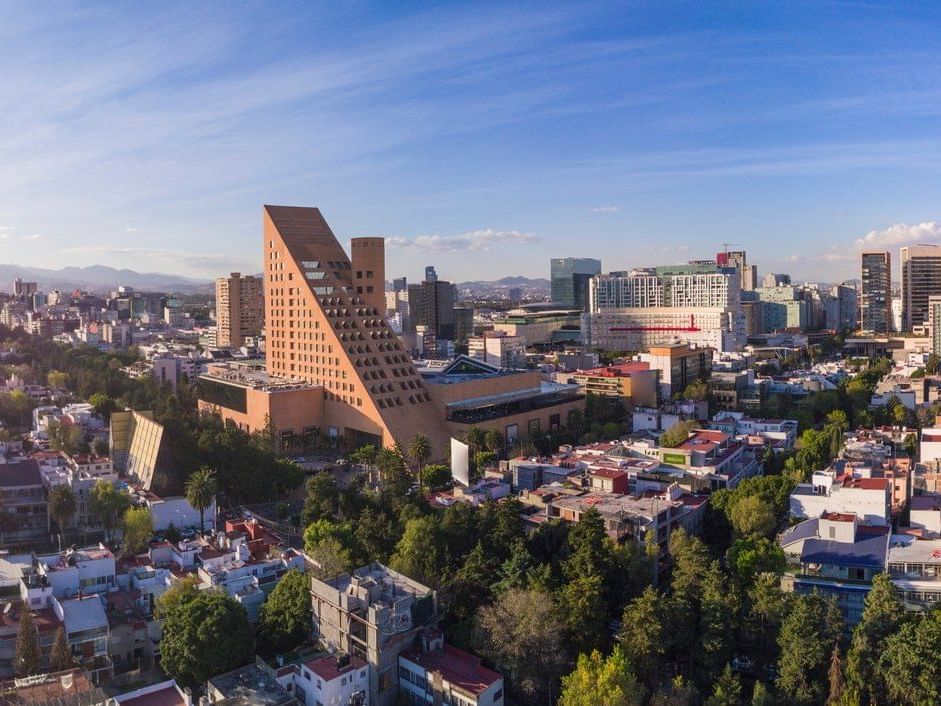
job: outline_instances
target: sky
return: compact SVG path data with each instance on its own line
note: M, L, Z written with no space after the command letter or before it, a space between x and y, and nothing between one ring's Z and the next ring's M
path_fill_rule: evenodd
M425 265L434 264L442 280L487 280L513 275L547 278L550 257L600 257L605 271L711 257L726 247L745 250L760 272L789 272L797 279L834 281L858 276L860 251L941 239L941 3L863 2L412 3L360 2L41 3L0 2L0 262L46 267L99 264L202 278L261 270L262 204L318 205L342 243L357 235L387 237L387 275L419 279Z

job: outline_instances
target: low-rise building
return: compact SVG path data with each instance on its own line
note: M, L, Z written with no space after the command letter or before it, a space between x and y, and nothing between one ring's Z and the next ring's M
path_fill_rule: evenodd
M828 512L816 518L806 520L790 528L779 537L779 544L789 559L790 568L784 580L799 594L818 593L835 598L844 618L847 630L851 630L861 619L865 597L871 588L872 579L875 575L886 571L890 536L889 528L885 526L867 526L860 523L855 514Z
M790 513L791 517L811 519L819 517L826 512L837 513L848 513L859 517L860 524L886 526L891 525L892 485L887 478L859 477L853 473L851 469L839 476L835 468L823 471L816 471L812 474L811 482L798 484L790 496Z
M401 653L399 657L398 680L400 690L412 704L449 704L455 706L501 706L504 702L504 688L502 675L482 665L480 658L445 643L440 632L426 629L419 637L417 645Z
M659 403L659 370L651 368L648 362L629 362L598 368L577 371L570 378L584 393L605 397L615 398L623 403L625 407L631 409L635 406L656 407Z

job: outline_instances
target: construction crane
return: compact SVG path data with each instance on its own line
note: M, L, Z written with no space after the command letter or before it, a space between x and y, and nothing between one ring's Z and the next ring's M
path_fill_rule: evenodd
M728 254L730 246L731 247L741 245L737 243L727 242L725 242L721 244L723 245L725 254Z

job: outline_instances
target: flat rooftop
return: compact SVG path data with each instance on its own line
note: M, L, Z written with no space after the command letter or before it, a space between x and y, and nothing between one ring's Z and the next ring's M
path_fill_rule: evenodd
M208 381L224 383L245 388L267 392L276 392L313 389L316 387L307 383L269 375L265 370L241 365L234 363L219 363L208 365L205 373L201 374L200 378Z
M267 673L255 664L251 664L218 676L213 677L208 681L209 687L220 693L227 703L233 706L284 706L296 703L296 699L282 687Z
M432 593L432 589L416 581L379 563L375 562L367 566L356 569L352 574L346 573L322 582L343 593L355 594L369 604L379 603L391 604L406 596L412 596L419 598Z

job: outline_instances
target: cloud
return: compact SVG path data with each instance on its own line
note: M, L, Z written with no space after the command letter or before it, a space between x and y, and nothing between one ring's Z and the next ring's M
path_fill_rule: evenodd
M927 221L919 224L909 225L905 223L899 223L882 230L873 230L855 241L856 248L860 250L879 248L891 248L909 245L935 243L941 240L941 223L934 221Z
M125 227L125 232L129 233L133 233L137 232L137 228L135 227L127 227L126 229Z
M614 213L620 210L620 206L602 206L600 207L596 207L591 209L593 213Z
M0 234L3 234L4 236L9 233L16 230L17 229L13 226L0 225Z
M41 235L37 233L33 233L35 234L20 236L21 241L22 240L34 240L38 239L42 236Z
M455 235L421 235L410 239L399 236L387 237L386 242L390 249L415 249L436 252L482 251L490 250L492 246L511 243L526 244L538 242L539 238L533 234L514 230L483 229Z

